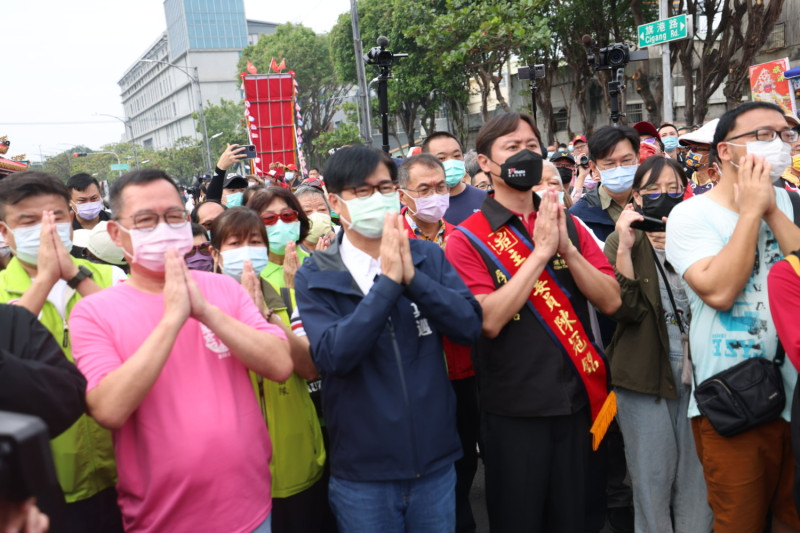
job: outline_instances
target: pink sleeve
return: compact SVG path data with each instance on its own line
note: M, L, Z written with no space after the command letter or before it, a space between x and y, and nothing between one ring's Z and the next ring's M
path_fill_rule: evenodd
M122 365L123 361L112 342L113 334L107 330L109 321L98 321L92 303L86 300L81 300L75 306L70 314L69 320L70 336L73 357L77 367L84 375L87 381L87 392L91 390L107 375Z
M579 241L581 254L597 269L615 279L615 273L613 268L593 237L589 232L584 225L579 222L573 215L569 215L573 217L573 221L579 236Z

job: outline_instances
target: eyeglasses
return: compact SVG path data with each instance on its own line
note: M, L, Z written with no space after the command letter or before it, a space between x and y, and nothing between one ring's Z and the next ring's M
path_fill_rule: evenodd
M426 197L430 196L435 193L438 194L445 194L449 192L449 188L445 182L441 182L434 187L430 187L426 185L422 185L417 189L402 188L402 190L407 191L414 192L418 193L420 197Z
M654 200L658 199L663 193L660 187L656 184L652 184L639 191L642 196ZM674 184L669 186L666 192L667 195L672 198L678 198L683 196L685 191L684 187Z
M206 256L210 256L211 254L210 247L211 249L211 242L207 241L200 244L194 245L190 251L185 254L185 258L189 258L196 253Z
M390 194L396 191L398 187L396 183L387 180L375 185L364 184L357 187L346 188L342 190L351 190L357 198L365 198L373 195L376 190L382 194Z
M618 164L614 164L604 165L597 164L597 169L602 171L611 170L618 167L627 167L636 165L637 161L634 159L626 159Z
M132 219L134 229L149 231L155 229L161 219L172 228L182 228L188 221L188 214L185 210L179 209L170 209L162 215L148 211L140 212L128 218Z
M475 187L479 188L477 189L487 190L491 188L491 184L489 183L482 183L475 186Z
M769 128L762 128L755 130L732 137L724 141L725 142L748 136L755 136L756 141L773 141L778 135L784 143L795 143L798 139L798 131L791 129L786 129L779 131Z
M298 211L291 209L285 209L279 214L268 212L262 214L261 219L266 226L271 226L277 223L279 219L285 223L297 222L299 215Z

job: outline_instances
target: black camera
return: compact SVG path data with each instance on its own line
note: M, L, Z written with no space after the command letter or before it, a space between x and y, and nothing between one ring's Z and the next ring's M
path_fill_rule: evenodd
M42 420L37 417L4 411L0 411L0 499L9 502L21 502L32 496L36 496L41 500L60 496L60 490L55 472L47 429Z
M614 70L620 68L624 68L630 61L641 61L649 59L649 55L647 50L630 51L628 45L621 43L613 43L605 47L599 49L597 54L592 53L588 53L588 63L595 71L604 70Z
M364 61L369 65L375 65L384 68L392 66L394 58L399 58L408 57L408 54L404 53L393 54L393 53L385 48L389 45L388 39L381 35L377 40L377 46L371 48L364 57Z
M588 167L589 162L589 158L585 155L581 155L580 159L579 160L578 165L584 167Z
M545 76L545 64L535 64L537 65L522 67L518 68L518 77L520 80L539 79L543 79ZM531 77L531 70L533 74Z

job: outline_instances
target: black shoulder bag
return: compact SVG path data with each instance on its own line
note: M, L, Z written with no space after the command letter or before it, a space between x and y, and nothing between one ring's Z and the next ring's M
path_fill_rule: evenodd
M785 355L782 345L779 340L774 360L770 360L760 357L753 357L714 375L697 385L696 375L694 395L699 410L721 436L732 437L760 425L779 418L784 408L786 400L781 371ZM655 258L658 269L665 281L670 300L675 309L675 302L664 272L657 258ZM684 333L681 325L682 337Z

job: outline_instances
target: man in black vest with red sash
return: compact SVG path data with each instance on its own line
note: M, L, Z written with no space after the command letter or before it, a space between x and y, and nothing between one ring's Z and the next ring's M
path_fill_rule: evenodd
M586 470L592 445L596 447L615 411L614 396L608 394L607 365L601 350L593 344L589 331L588 301L608 315L621 306L620 293L613 269L587 230L562 210L555 193L548 190L540 200L530 190L541 178L542 161L538 130L531 116L510 112L493 118L480 129L476 144L481 169L493 179L495 194L485 199L480 212L465 220L449 238L445 253L483 308L483 334L473 352L483 418L487 500L491 532L584 532Z

